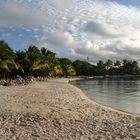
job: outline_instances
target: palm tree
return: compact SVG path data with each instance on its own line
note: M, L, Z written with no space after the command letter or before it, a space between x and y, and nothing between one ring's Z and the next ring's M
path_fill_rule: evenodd
M108 59L105 64L107 70L109 70L112 66L113 62L109 59Z
M59 59L61 66L63 70L63 75L67 77L69 76L76 75L76 73L74 67L72 65L72 61L66 58L62 58L60 59Z
M140 74L140 69L137 61L133 61L132 64L132 74L136 74L134 75L139 74Z
M14 60L15 56L15 54L12 50L8 45L8 44L3 41L0 41L0 71L4 72L3 73L4 79L5 77L5 73L13 69L18 69L18 66Z
M114 64L115 67L119 68L121 66L121 62L117 60L116 61Z
M113 63L110 59L108 59L105 64L106 68L107 74L110 74L110 68L112 67Z
M60 64L56 64L54 67L53 72L55 73L52 75L57 76L61 76L63 74L63 70Z
M51 76L53 76L57 74L58 73L58 69L60 69L60 70L59 70L61 74L61 65L60 67L59 64L59 63L55 55L56 55L54 52L50 51L45 48L41 48L42 59L43 61L46 65L45 71L46 75Z
M101 60L99 60L97 64L97 74L100 75L105 75L105 65L103 61Z
M69 65L67 72L69 76L75 76L76 74L76 72L73 66L71 65Z
M28 70L30 74L34 74L32 73L37 70L44 69L46 66L46 64L43 60L41 56L40 50L35 46L29 46L29 47L25 54L25 59L24 59L26 64L27 62L29 65Z
M42 47L40 51L41 51L41 53L43 56L47 55L48 51L47 53L47 48L43 47Z

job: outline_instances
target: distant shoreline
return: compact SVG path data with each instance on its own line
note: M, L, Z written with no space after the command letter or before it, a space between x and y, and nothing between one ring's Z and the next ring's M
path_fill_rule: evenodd
M79 76L79 81L80 79L83 80L88 80L101 79L114 78L114 79L123 78L140 78L140 75L106 75L102 76Z

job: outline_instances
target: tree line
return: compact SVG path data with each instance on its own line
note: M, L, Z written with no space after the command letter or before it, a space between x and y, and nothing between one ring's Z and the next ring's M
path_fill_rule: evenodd
M23 77L24 77L28 75L31 75L35 77L42 76L42 77L46 76L53 77L59 76L58 77L78 76L82 76L109 75L123 75L127 74L132 75L136 75L140 74L140 70L138 62L133 60L123 60L122 62L118 60L114 62L110 59L106 61L99 60L96 65L90 63L86 61L79 60L71 61L70 59L66 58L58 58L55 53L51 51L44 47L40 49L37 47L32 45L28 47L28 49L21 51L13 51L10 47L5 41L1 40L0 43L0 78L15 78L17 74Z

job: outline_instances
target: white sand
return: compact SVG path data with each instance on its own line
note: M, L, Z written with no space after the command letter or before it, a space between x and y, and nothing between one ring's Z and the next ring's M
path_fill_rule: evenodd
M0 140L12 139L19 140L95 140L129 140L133 139L136 140L140 140L140 117L133 116L128 114L117 111L100 105L88 99L85 95L81 90L72 85L68 84L68 79L54 79L47 82L39 82L29 85L12 87L0 88Z

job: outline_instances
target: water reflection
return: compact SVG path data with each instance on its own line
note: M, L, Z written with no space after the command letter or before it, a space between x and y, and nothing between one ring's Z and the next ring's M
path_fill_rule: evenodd
M78 81L74 81L74 84L78 86L80 88L85 92L86 92L89 97L97 102L114 108L128 112L133 113L140 114L140 80L138 79L133 80L131 79L98 79L96 80L92 80Z

